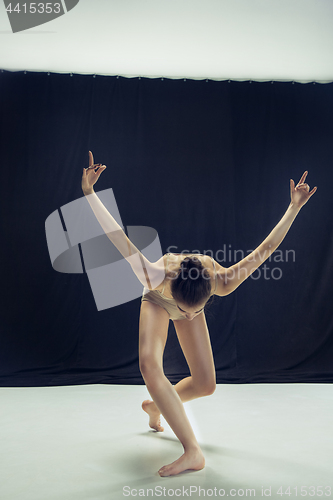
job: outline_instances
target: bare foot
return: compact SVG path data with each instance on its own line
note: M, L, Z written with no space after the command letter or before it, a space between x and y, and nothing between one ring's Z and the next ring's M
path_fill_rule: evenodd
M186 470L200 470L204 468L205 464L205 460L201 450L200 448L185 452L181 457L172 463L168 465L164 466L158 471L159 475L163 477L175 475Z
M156 406L154 402L149 400L145 400L142 404L142 408L149 416L149 426L159 432L163 432L165 430L164 429L161 425L160 417L160 413Z

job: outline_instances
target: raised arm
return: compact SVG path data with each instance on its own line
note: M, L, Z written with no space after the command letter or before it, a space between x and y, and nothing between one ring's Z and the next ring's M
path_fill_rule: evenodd
M156 288L164 279L164 261L163 257L155 263L151 263L137 248L129 239L121 227L115 220L103 204L94 191L93 187L99 178L101 174L107 167L101 164L94 164L93 156L91 151L89 151L89 168L83 169L82 180L82 190L104 232L110 240L129 263L137 277L144 286L150 289Z
M309 185L304 182L309 172L305 171L296 187L294 181L290 179L290 189L291 201L284 215L264 241L251 253L239 262L228 268L225 268L217 264L217 268L218 284L216 292L217 295L225 295L229 294L233 291L255 271L260 265L266 261L269 257L277 248L283 240L292 224L299 211L316 191L318 187L315 187L310 191Z

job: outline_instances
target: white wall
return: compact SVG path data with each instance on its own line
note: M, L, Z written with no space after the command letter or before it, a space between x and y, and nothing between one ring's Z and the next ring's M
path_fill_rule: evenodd
M49 23L18 33L12 34L3 1L0 5L0 68L9 70L48 71L133 76L150 76L227 79L318 81L333 81L333 0L80 0L79 4L65 15Z

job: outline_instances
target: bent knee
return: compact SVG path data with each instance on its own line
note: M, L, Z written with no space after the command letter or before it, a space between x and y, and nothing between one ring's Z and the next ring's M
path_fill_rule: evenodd
M198 392L199 392L200 396L207 396L211 395L215 392L216 388L216 382L213 378L213 380L208 380L205 382L200 384L197 388Z
M207 386L207 395L211 395L215 392L216 388L216 381L214 380L211 384Z

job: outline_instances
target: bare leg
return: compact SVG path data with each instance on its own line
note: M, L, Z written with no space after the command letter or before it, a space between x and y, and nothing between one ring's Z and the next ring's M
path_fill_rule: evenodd
M204 313L191 321L183 320L174 322L179 341L190 369L191 376L183 379L177 383L174 387L182 402L186 402L201 397L212 394L216 388L215 378L215 370L208 329L206 323ZM158 409L153 401L147 400L142 404L146 412L154 416L155 422L160 421L160 415ZM155 430L162 431L163 427L160 426Z
M148 302L143 302L141 306L139 345L140 369L148 390L152 397L158 410L162 413L164 417L184 447L184 454L174 463L161 468L158 473L162 476L174 475L188 469L199 470L203 468L205 463L204 458L186 414L180 398L175 389L165 376L163 372L163 353L167 336L169 317L165 310Z

